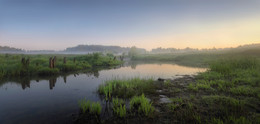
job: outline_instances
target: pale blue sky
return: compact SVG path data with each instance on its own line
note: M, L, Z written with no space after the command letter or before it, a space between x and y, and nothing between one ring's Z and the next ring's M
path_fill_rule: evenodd
M134 46L149 49L159 47L175 47L177 48L190 47L204 48L209 47L227 47L250 43L256 43L260 41L260 2L257 0L0 0L0 45L6 45L20 48L28 50L43 49L48 49L61 50L67 47L75 46L79 44L101 44L105 45Z

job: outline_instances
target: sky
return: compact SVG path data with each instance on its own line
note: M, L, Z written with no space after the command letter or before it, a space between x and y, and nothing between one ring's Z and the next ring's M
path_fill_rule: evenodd
M167 48L171 47L178 48L184 48L188 47L195 48L213 48L234 47L245 44L260 43L260 0L0 0L0 46L8 46L30 50L63 50L69 47L76 46L81 44L86 45L116 45L126 47L135 46L149 50L159 47Z

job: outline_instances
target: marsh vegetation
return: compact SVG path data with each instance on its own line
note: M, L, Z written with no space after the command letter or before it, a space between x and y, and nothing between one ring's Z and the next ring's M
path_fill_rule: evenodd
M132 63L131 69L137 69L137 64L133 64L141 61L145 61L150 64L154 64L160 62L157 68L153 69L149 66L140 69L148 69L143 72L157 71L164 68L172 68L168 65L161 66L161 63L167 63L174 62L185 66L176 66L171 70L165 71L174 71L187 70L187 66L194 67L207 67L207 71L203 71L195 75L182 75L178 78L159 78L161 74L155 78L133 77L132 71L131 73L122 66L122 70L118 72L130 75L126 77L123 76L113 77L119 73L112 74L112 69L108 72L103 72L104 77L87 86L83 83L69 92L75 93L79 89L89 88L89 93L81 92L80 97L75 98L77 101L77 114L73 115L73 123L201 123L224 124L236 123L247 124L260 123L259 105L260 101L260 60L259 54L252 54L259 51L252 50L250 51L220 52L208 53L204 52L196 53L181 53L175 54L171 53L155 54L131 54L131 58L138 61L128 61L125 63ZM110 67L122 64L123 61L116 59L114 55L110 54L105 55L97 53L85 55L27 55L5 54L0 55L0 80L5 79L11 81L14 77L27 79L27 83L22 85L23 89L30 86L30 82L29 78L33 76L56 76L56 79L48 78L51 90L55 86L55 82L60 78L56 75L64 75L64 83L66 83L66 73L68 72L72 74L82 70L86 71L100 67ZM87 79L82 79L85 81L95 80L99 76L95 75ZM74 74L75 79L79 74ZM179 74L177 73L171 76Z
M4 54L0 54L0 79L5 78L17 76L30 76L41 75L39 76L54 75L61 74L61 73L74 71L85 70L97 67L98 66L113 66L118 65L122 63L120 60L116 59L114 55L110 54L105 55L98 53L92 53L94 54L82 55L32 55Z
M260 63L258 59L249 57L239 57L237 58L228 58L212 61L209 65L208 71L199 74L194 77L187 76L174 80L170 80L158 81L154 79L143 79L137 78L121 80L117 79L105 81L105 83L100 85L97 91L105 102L112 102L114 117L107 120L103 120L103 123L110 122L119 122L123 119L126 122L134 122L137 117L138 121L145 122L153 119L153 123L198 123L227 124L232 123L251 124L260 122L259 106L260 100ZM161 100L164 98L170 100L166 102Z

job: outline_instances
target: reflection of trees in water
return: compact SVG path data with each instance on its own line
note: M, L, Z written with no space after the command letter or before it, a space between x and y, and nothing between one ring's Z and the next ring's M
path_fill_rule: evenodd
M86 71L87 72L73 73L67 73L60 75L44 77L19 77L10 79L8 78L0 80L0 87L1 87L5 84L12 82L17 84L20 85L23 90L27 88L30 88L30 82L31 84L33 80L34 80L41 83L42 80L49 81L49 88L52 90L54 88L57 81L58 76L59 77L63 78L64 83L67 83L67 77L70 76L74 75L74 77L76 77L80 74L85 74L89 77L93 76L97 78L99 78L99 71L101 70L105 70L105 68L94 68L94 69Z
M67 81L67 76L63 76L64 83L68 82Z
M137 64L132 64L131 67L131 69L136 69Z
M109 116L110 115L109 111L110 113L109 109L110 111L110 102L106 101L105 109L104 114L104 116Z
M99 72L98 71L94 71L93 73L96 78L100 77L99 76Z
M23 79L21 81L21 85L23 90L27 88L27 87L30 88L30 79L28 78Z
M52 91L53 87L55 87L55 84L57 80L57 78L53 78L49 80L49 86Z

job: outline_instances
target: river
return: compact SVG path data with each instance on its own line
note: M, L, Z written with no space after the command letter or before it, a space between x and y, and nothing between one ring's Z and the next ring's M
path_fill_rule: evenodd
M73 123L73 117L79 113L78 100L85 98L92 101L101 101L96 91L99 85L106 80L117 78L124 79L136 77L147 78L168 78L173 79L181 76L182 75L193 75L206 70L206 68L201 68L181 66L173 63L155 63L133 62L127 62L123 65L115 68L99 70L100 71L82 73L76 74L70 74L53 77L37 78L25 78L12 80L2 81L0 84L0 123L3 124L40 124L65 123Z

